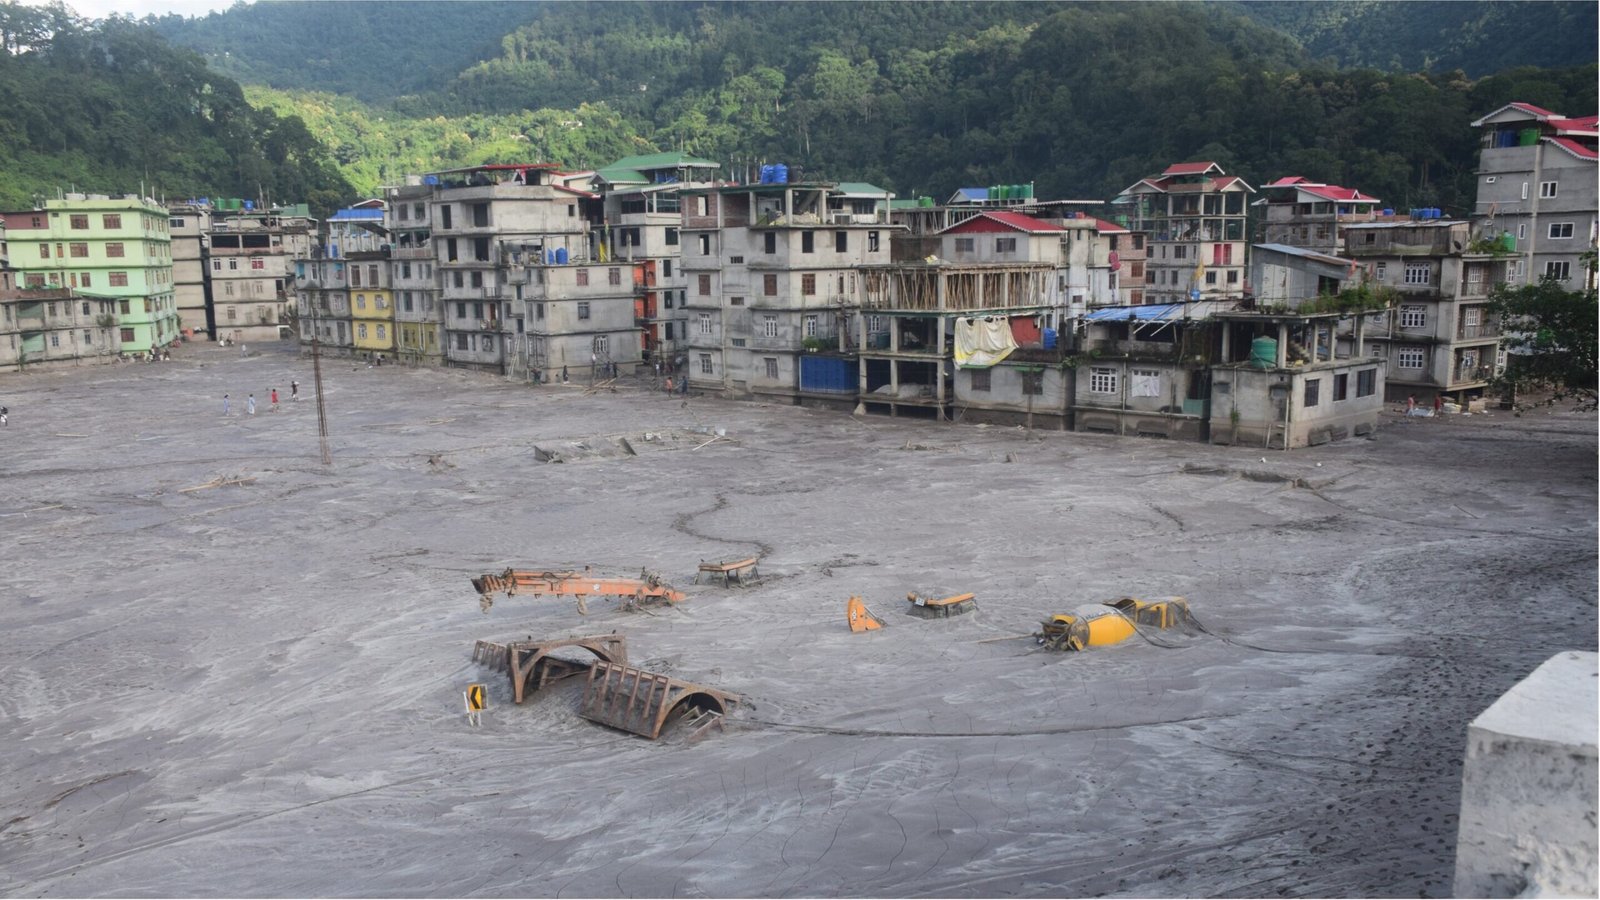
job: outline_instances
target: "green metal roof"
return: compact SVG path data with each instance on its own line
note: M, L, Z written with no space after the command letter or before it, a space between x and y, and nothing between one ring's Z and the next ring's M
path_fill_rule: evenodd
M837 185L837 189L840 193L853 194L868 194L881 196L890 193L885 189L865 182L842 182Z
M597 175L609 183L645 183L649 181L642 171L686 166L720 168L718 163L696 157L681 151L658 153L625 157L599 169Z

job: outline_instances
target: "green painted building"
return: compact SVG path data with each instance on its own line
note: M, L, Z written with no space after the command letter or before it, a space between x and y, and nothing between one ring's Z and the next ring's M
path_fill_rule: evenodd
M176 307L168 211L154 202L130 196L115 199L102 195L70 194L44 202L42 208L4 216L11 260L23 288L70 289L83 296L114 301L117 319L116 334L123 352L143 352L168 346L178 338L179 321Z

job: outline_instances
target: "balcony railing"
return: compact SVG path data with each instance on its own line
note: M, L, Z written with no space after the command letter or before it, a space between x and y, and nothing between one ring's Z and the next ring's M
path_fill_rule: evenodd
M1502 331L1498 322L1489 324L1469 325L1462 325L1457 330L1457 337L1468 339L1500 336Z

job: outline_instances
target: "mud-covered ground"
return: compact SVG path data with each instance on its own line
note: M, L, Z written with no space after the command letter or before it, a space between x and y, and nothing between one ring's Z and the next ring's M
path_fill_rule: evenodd
M333 466L320 465L310 365L287 348L192 347L172 362L0 377L11 418L0 443L0 893L10 896L1014 896L1439 896L1449 893L1465 727L1501 692L1559 650L1596 648L1596 424L1593 416L1510 414L1388 423L1378 437L1287 454L1140 439L947 425L698 398L668 400L637 381L612 394L570 385L532 389L465 372L325 366ZM579 678L512 706L507 682L470 662L474 640L557 636L625 632L634 664L743 695L722 733L652 742L578 718ZM1185 595L1206 632L1064 655L1023 638L1047 615L1118 596ZM485 615L468 577L513 566L542 569L587 566L625 576L652 568L691 595L683 605L640 614L609 603L502 596ZM761 553L765 585L740 591L693 585L698 561ZM935 622L905 616L905 592L978 594L976 614ZM849 595L862 594L888 627L851 635L843 612ZM482 728L468 728L460 692L474 680L491 685ZM567 463L539 463L534 446L574 449ZM633 457L606 452L620 435L639 448Z

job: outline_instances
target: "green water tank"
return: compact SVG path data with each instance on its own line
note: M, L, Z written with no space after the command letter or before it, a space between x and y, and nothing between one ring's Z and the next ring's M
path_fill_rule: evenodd
M1274 368L1276 364L1278 342L1274 338L1263 336L1254 339L1251 344L1250 352L1247 364L1253 368L1264 369Z
M1516 251L1516 237L1514 233L1507 231L1502 234L1501 239L1501 246L1504 251L1511 252Z
M1519 132L1519 146L1532 146L1538 144L1539 134L1539 130L1535 128L1524 129Z

